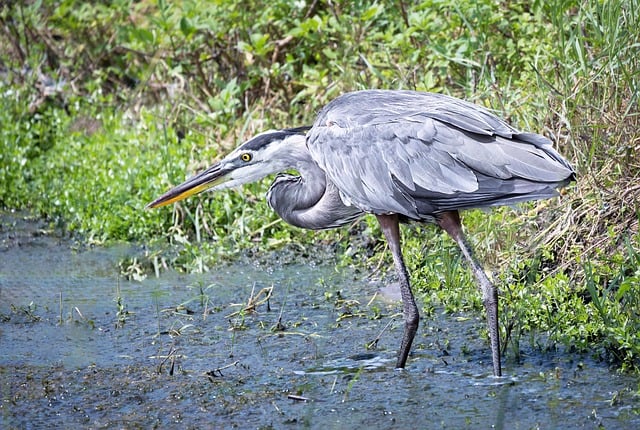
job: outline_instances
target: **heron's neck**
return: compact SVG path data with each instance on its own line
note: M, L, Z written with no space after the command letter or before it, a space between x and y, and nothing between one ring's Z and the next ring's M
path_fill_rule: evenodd
M299 227L311 229L321 229L334 228L348 223L359 217L363 213L358 209L344 204L335 185L328 180L324 172L311 158L307 151L306 159L299 154L292 166L301 175L282 174L277 176L269 190L267 197L270 206L288 223Z

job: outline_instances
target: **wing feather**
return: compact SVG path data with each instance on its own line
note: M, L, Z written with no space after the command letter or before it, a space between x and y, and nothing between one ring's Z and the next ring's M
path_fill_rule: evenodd
M420 219L442 210L487 206L553 196L555 188L569 181L574 174L570 166L552 147L549 140L539 135L519 132L484 108L461 100L437 94L402 91L361 91L343 95L327 105L320 113L308 136L307 144L311 155L348 202L365 211L376 213L398 213L411 218Z

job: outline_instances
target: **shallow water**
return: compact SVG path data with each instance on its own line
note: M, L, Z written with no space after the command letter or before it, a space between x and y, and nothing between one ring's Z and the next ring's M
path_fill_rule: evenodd
M15 216L0 218L0 428L317 428L321 429L346 428L640 428L638 378L610 372L606 365L583 356L525 351L519 364L507 359L504 378L492 378L488 344L481 337L482 317L459 318L447 314L423 319L406 372L393 370L401 330L400 306L375 296L382 285L365 280L346 269L337 272L330 258L318 257L294 263L292 257L275 254L221 265L203 276L168 273L139 282L121 280L116 262L124 256L140 254L142 250L129 246L73 250L70 242L40 231L42 226ZM271 298L252 309L243 310L251 295L273 286ZM376 350L367 350L364 345L381 335Z

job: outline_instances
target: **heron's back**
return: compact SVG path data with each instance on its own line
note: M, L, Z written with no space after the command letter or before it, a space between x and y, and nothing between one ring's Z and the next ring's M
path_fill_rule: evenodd
M574 172L568 161L553 149L550 141L541 135L520 132L484 108L452 97L424 92L371 90L344 94L328 104L320 113L308 137L308 147L312 156L339 190L345 201L365 211L375 213L397 213L413 219L424 219L442 211L502 205L556 196L556 189L573 180Z

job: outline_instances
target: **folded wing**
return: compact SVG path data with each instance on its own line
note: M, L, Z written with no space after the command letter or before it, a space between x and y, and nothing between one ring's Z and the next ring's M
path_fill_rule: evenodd
M312 156L339 190L344 201L371 213L396 213L415 219L424 219L440 211L509 204L521 201L556 196L555 189L568 183L573 177L572 167L551 146L551 142L542 136L529 133L521 133L482 107L457 99L437 94L395 91L392 98L385 91L364 91L347 94L336 99L323 109L308 136L308 147Z

